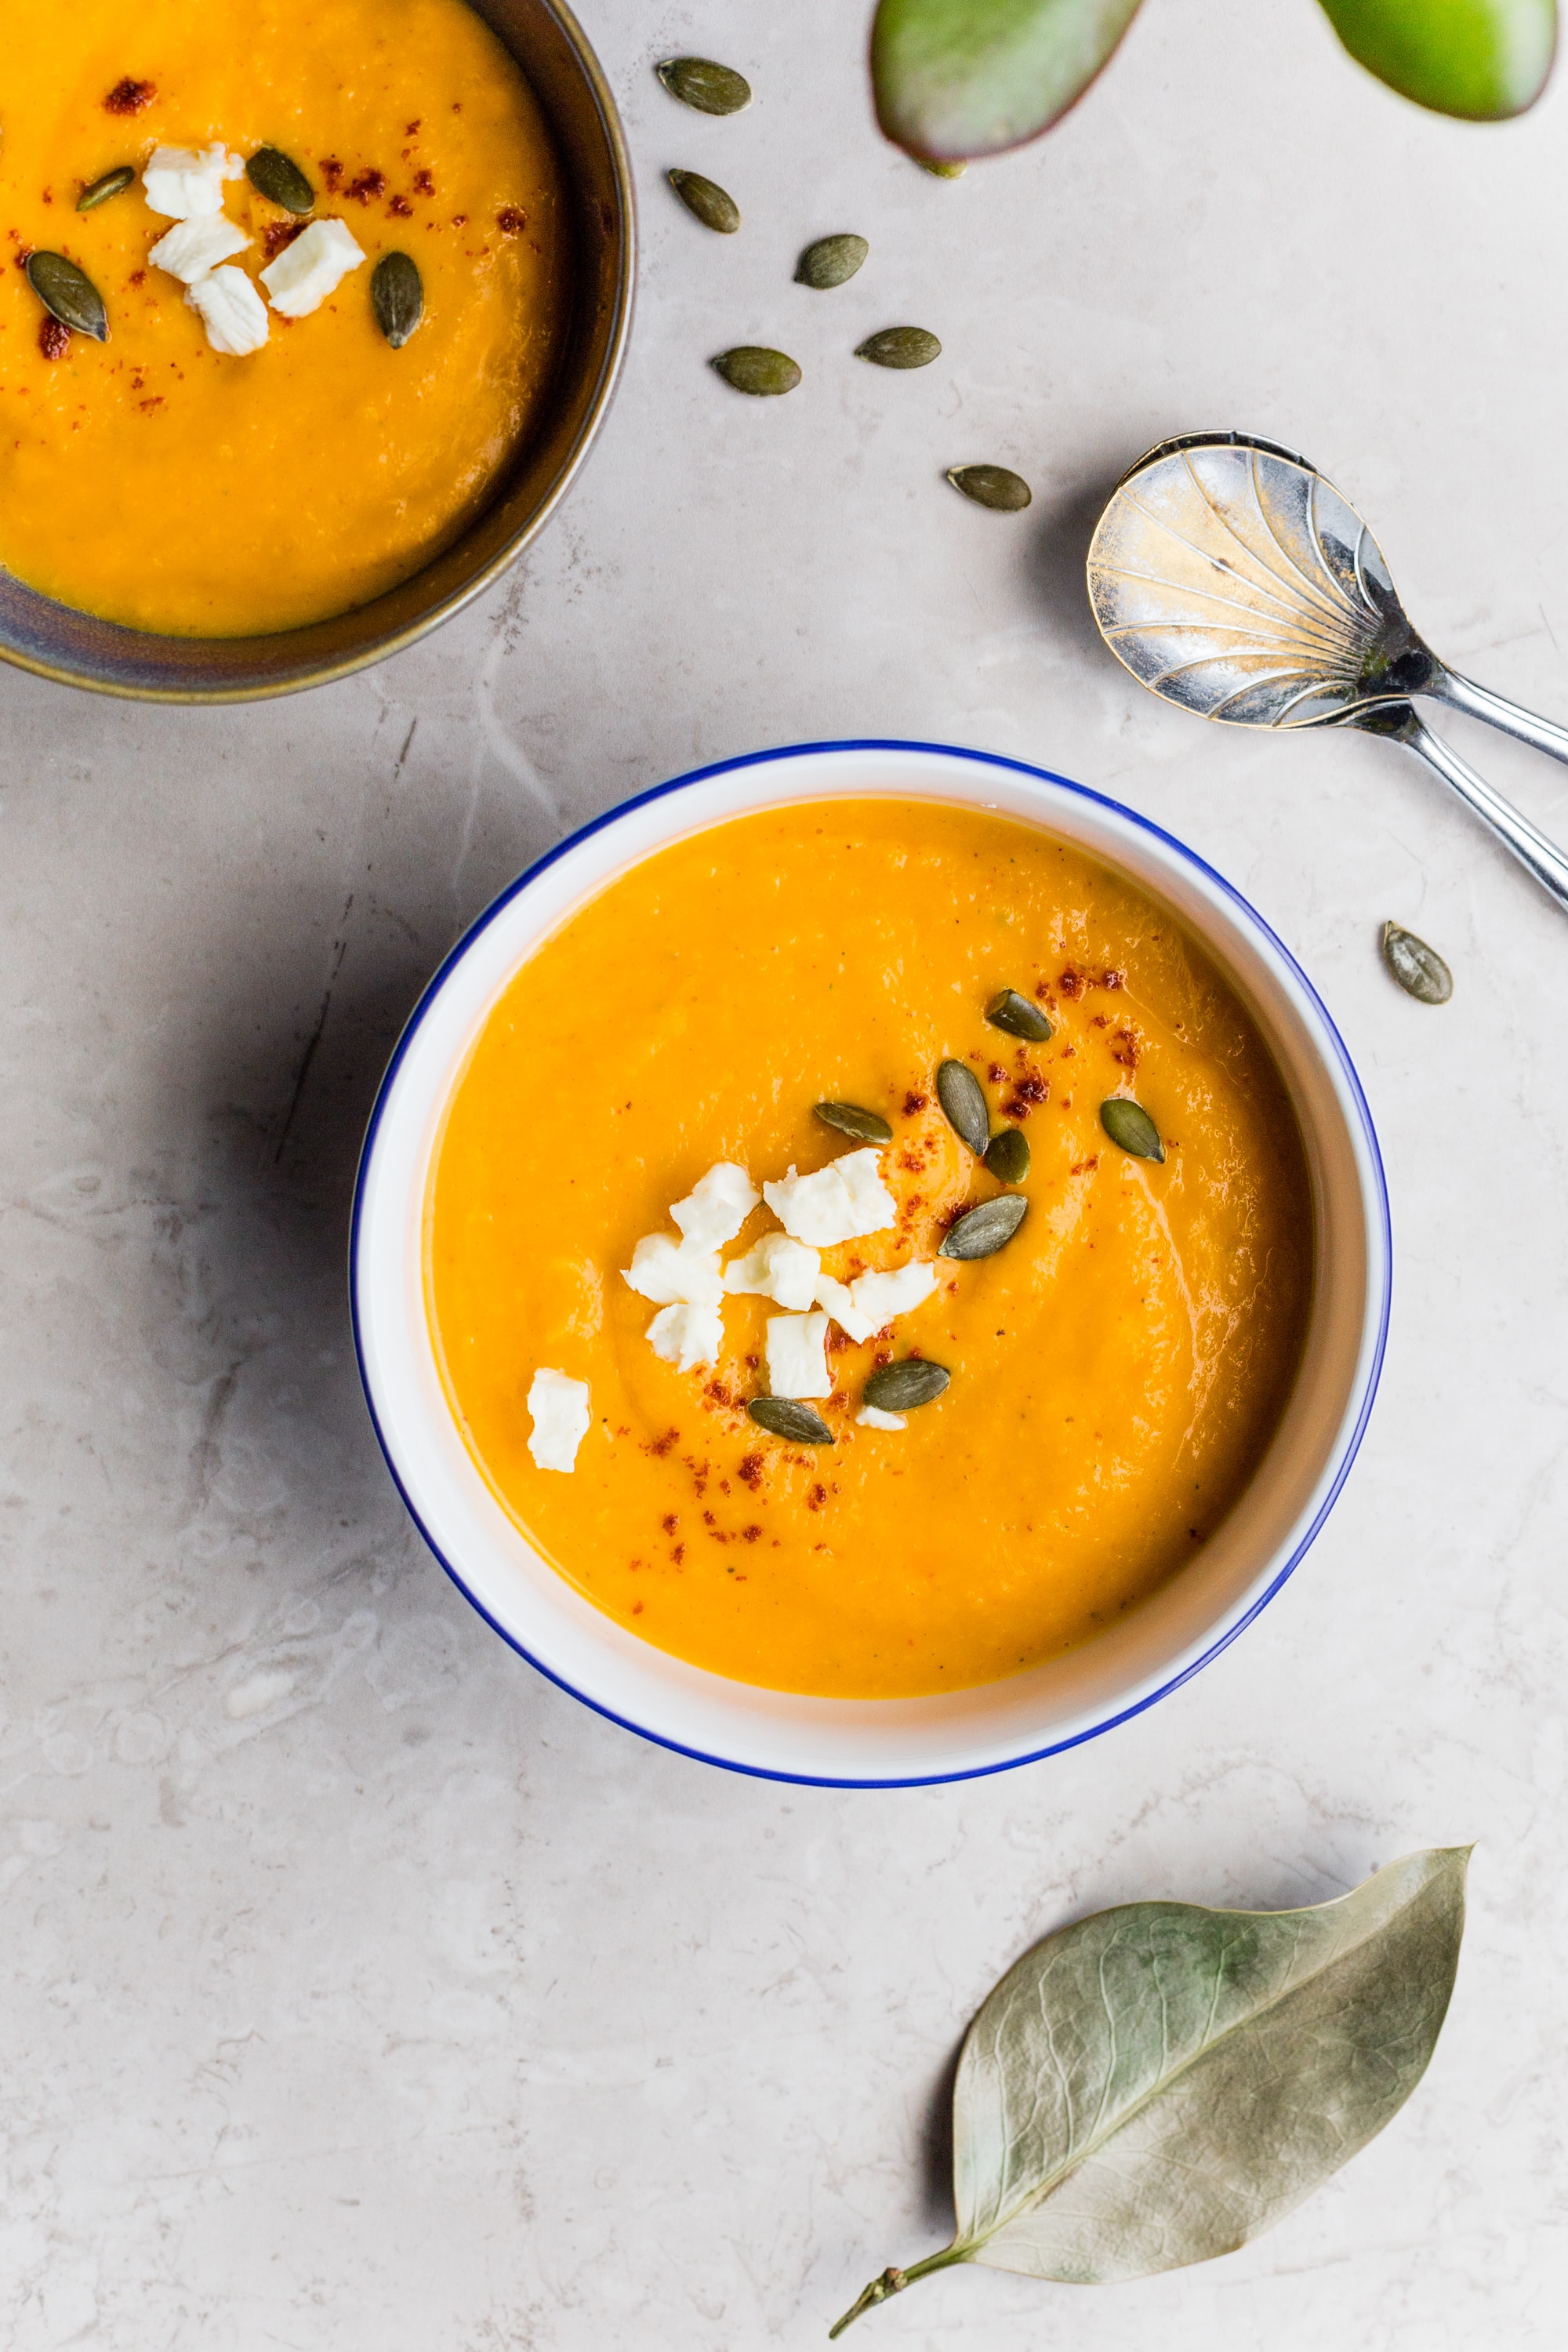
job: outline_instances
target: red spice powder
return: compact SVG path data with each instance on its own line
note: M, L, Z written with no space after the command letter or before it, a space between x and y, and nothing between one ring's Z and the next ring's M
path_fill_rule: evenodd
M343 175L344 167L342 162L334 157L320 159L320 167L330 192L336 192Z
M405 136L412 138L417 136L421 128L422 118L408 122L405 126Z
M526 215L519 207L506 206L500 210L496 215L497 225L503 233L509 235L520 234L526 227Z
M903 1108L904 1115L910 1117L915 1116L926 1108L929 1099L926 1095L912 1091L906 1094Z
M138 269L132 274L127 282L130 289L138 289L145 283L147 272L143 269Z
M426 197L435 195L436 188L433 173L427 169L423 169L416 175L414 185L416 194Z
M1076 1001L1082 996L1086 983L1082 975L1069 965L1061 974L1057 984L1062 995L1071 1001Z
M738 1474L744 1484L753 1491L762 1485L763 1458L761 1453L752 1453L742 1458Z
M120 81L102 101L105 110L115 116L129 117L141 113L153 102L157 94L155 85L149 80L139 80L127 77Z
M393 217L406 218L412 216L413 207L407 197L398 194L392 199L389 210Z
M384 193L386 184L384 174L372 166L359 173L345 191L347 196L366 205Z
M1121 1029L1114 1033L1112 1043L1112 1059L1130 1071L1135 1070L1137 1064L1137 1044L1133 1033L1127 1029Z
M52 362L61 358L68 349L70 341L70 331L62 322L51 316L47 316L40 324L38 334L38 347L44 358Z
M647 1449L659 1458L665 1457L679 1441L679 1432L676 1427L670 1427L658 1439L650 1442Z
M270 262L302 234L307 224L302 221L292 220L269 224L263 229L262 239L267 261Z

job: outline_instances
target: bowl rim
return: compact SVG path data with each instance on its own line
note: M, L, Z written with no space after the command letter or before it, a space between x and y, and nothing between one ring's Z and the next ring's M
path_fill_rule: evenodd
M1112 797L1033 762L973 748L920 739L866 736L795 742L710 762L655 784L593 817L532 861L467 927L423 988L388 1061L369 1117L354 1181L348 1240L348 1287L354 1354L370 1421L391 1478L427 1549L475 1612L517 1654L554 1685L621 1728L678 1755L745 1777L801 1786L866 1790L937 1786L994 1776L1069 1751L1126 1723L1180 1689L1235 1642L1289 1581L1321 1530L1355 1463L1375 1402L1386 1350L1392 1306L1393 1233L1386 1174L1369 1104L1340 1029L1300 962L1246 897L1198 853L1153 820ZM1272 950L1321 1025L1357 1119L1372 1182L1374 1247L1369 1259L1365 1321L1377 1325L1358 1383L1353 1424L1336 1434L1334 1472L1311 1517L1267 1585L1177 1669L1100 1717L1026 1751L942 1771L864 1775L793 1770L716 1753L651 1727L585 1690L542 1660L479 1599L426 1523L412 1498L378 1413L361 1318L361 1240L368 1181L381 1127L400 1071L417 1034L454 971L486 931L534 881L577 848L638 811L726 774L827 754L865 751L936 756L1025 776L1068 793L1149 835L1216 889Z

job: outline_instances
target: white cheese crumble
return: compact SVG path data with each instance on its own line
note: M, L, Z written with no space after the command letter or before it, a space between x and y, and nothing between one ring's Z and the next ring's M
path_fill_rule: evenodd
M188 289L185 299L202 316L211 346L222 355L247 356L268 343L269 330L266 309L243 270L225 266L196 280Z
M652 1319L646 1334L656 1353L685 1372L717 1361L721 1347L723 1335L721 1313L717 1306L679 1303L666 1306Z
M744 1170L733 1163L718 1163L700 1180L688 1198L673 1205L669 1213L689 1246L704 1251L715 1250L734 1238L761 1198Z
M911 1262L891 1272L866 1274L848 1286L824 1276L818 1277L815 1294L816 1304L828 1310L852 1341L861 1343L899 1316L921 1304L938 1286L939 1276L934 1265Z
M829 1317L823 1313L775 1317L768 1319L766 1339L769 1391L773 1396L796 1399L826 1398L832 1394L832 1381L826 1366L826 1346Z
M224 205L223 184L244 177L244 159L226 151L221 141L200 152L163 146L155 149L142 173L146 202L153 212L178 220L219 214Z
M717 1253L696 1252L667 1234L653 1234L637 1241L630 1267L622 1272L631 1289L658 1305L684 1304L717 1307L724 1292Z
M808 1310L816 1301L820 1275L820 1253L777 1231L763 1235L749 1254L728 1262L722 1275L726 1293L766 1297L788 1310Z
M886 1412L872 1405L867 1404L862 1406L857 1416L857 1422L860 1425L878 1430L896 1432L907 1427L905 1416Z
M791 1237L819 1248L866 1236L893 1224L897 1204L880 1180L879 1150L871 1146L844 1155L824 1169L804 1178L797 1175L792 1164L785 1180L763 1185L763 1196Z
M286 317L299 318L315 311L336 289L343 277L364 262L366 257L344 222L337 219L316 219L259 274L274 309Z
M527 1397L527 1406L534 1423L528 1447L536 1464L542 1469L569 1473L574 1470L577 1451L590 1426L590 1391L588 1383L572 1379L553 1369L537 1369Z
M878 1327L857 1308L851 1286L826 1276L819 1276L815 1289L815 1303L827 1310L852 1341L858 1344L869 1339Z
M152 264L189 286L247 247L252 240L233 222L220 212L181 220L153 247L148 257Z

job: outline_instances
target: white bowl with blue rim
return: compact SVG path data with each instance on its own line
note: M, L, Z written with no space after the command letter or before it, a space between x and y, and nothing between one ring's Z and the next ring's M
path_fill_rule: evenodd
M800 747L721 763L655 788L581 830L527 871L476 921L431 981L397 1046L373 1113L356 1189L350 1263L356 1348L371 1413L391 1472L429 1548L473 1606L536 1669L618 1724L697 1759L749 1773L858 1787L932 1782L995 1771L1057 1753L1121 1723L1186 1681L1248 1625L1302 1560L1348 1475L1373 1404L1387 1330L1392 1259L1386 1190L1370 1112L1345 1046L1311 983L1259 914L1205 862L1162 829L1102 795L1025 763L932 744L860 741ZM428 1315L424 1255L427 1192L445 1111L476 1037L521 962L589 896L669 843L745 813L826 797L889 797L965 804L1037 825L1127 875L1195 934L1255 1020L1287 1084L1303 1136L1313 1199L1315 1276L1301 1364L1277 1433L1242 1496L1194 1559L1109 1633L1049 1664L981 1687L918 1699L843 1700L792 1695L732 1681L660 1652L601 1612L536 1553L491 1491L462 1438L442 1383Z

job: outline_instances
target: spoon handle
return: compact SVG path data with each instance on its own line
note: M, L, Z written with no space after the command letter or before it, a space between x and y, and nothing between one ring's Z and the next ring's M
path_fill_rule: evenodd
M1498 793L1411 710L1408 722L1397 729L1397 739L1426 762L1491 829L1558 904L1568 910L1568 856ZM1568 757L1568 740L1565 736L1563 756Z
M1568 729L1536 715L1441 665L1425 691L1467 715L1479 719L1563 761L1568 762Z

